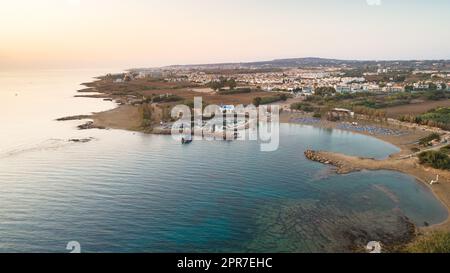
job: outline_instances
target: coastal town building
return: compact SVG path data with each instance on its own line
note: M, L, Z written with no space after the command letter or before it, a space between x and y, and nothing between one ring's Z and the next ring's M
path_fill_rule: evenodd
M355 115L355 113L350 110L342 108L334 108L327 113L327 119L331 121L337 121L343 119L349 118L353 118Z
M344 85L336 85L335 88L337 93L343 94L344 93L348 93L352 92L352 90L350 86Z
M277 92L284 91L297 95L298 93L303 96L313 95L316 88L325 87L331 87L335 88L338 94L358 93L364 92L371 93L396 93L408 91L416 91L429 90L431 86L437 90L445 90L449 88L449 82L448 72L444 72L429 70L417 70L409 73L412 75L419 75L423 79L423 74L435 76L426 81L406 82L407 81L399 82L398 78L385 76L399 71L392 67L384 67L381 65L373 72L365 72L360 75L350 76L345 72L349 69L345 67L310 68L268 69L266 70L258 68L244 68L237 65L231 66L218 66L219 67L212 66L205 70L195 66L188 67L177 66L160 69L149 69L137 70L132 73L128 73L120 80L115 80L118 83L129 80L133 77L137 79L143 79L148 77L161 78L168 82L186 82L202 86L225 79L229 80L233 79L238 85L257 89L269 92Z

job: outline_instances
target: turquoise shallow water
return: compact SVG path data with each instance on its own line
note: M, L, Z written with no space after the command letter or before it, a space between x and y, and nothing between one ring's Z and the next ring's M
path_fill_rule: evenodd
M72 144L28 151L0 158L0 252L65 252L67 242L77 240L86 252L246 252L326 252L345 251L350 242L369 239L377 240L391 237L406 230L404 220L406 216L417 225L438 223L446 219L447 212L426 187L406 175L388 171L364 172L341 176L333 174L328 168L305 159L303 152L309 148L343 152L347 154L382 158L397 151L395 147L372 138L341 131L324 130L305 126L281 125L280 149L270 153L261 153L257 142L196 142L184 146L165 136L151 136L122 131L89 131L97 140L84 144Z

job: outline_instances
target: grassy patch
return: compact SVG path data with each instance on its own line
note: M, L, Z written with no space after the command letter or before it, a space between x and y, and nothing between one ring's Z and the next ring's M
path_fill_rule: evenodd
M219 94L222 95L230 95L239 94L250 93L253 91L249 88L240 88L236 89L228 90L219 91Z
M426 125L434 127L438 127L446 130L450 130L450 107L444 107L440 108L434 109L423 114L418 116L412 115L406 115L400 118L401 121L411 122L423 125Z
M185 99L179 96L175 95L164 96L164 95L162 96L155 96L152 98L152 102L155 103L161 103L176 102L184 100Z
M414 253L450 253L450 233L442 232L436 232L426 236L418 239L414 242L406 247L405 252Z
M300 102L299 103L295 103L291 105L291 109L294 110L298 110L306 112L313 112L315 111L315 107L308 103L304 103Z
M440 135L436 133L433 133L428 136L420 139L419 142L420 145L425 146L429 146L432 141L436 140L440 140Z
M258 106L272 103L280 101L286 101L289 97L288 95L284 94L274 96L261 98L262 97L257 97L253 100L253 104L258 107Z
M432 126L434 126L443 127L444 129L449 128L450 128L450 108L448 107L444 107L446 108L441 108L435 109L424 114L419 116L418 118L420 123L425 124Z
M450 170L450 158L448 154L442 152L432 151L426 151L428 152L424 152L419 155L420 164L428 165L433 167L433 168L446 170Z
M440 152L448 154L450 154L450 145L448 145L440 149Z

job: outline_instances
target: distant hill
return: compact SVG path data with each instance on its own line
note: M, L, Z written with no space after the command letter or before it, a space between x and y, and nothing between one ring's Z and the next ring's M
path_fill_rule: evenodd
M207 69L226 68L228 69L233 68L272 68L289 67L312 66L331 66L340 65L348 63L354 63L358 61L349 61L333 59L318 58L312 57L307 58L278 59L267 61L254 62L230 63L203 64L181 65L175 65L164 67L165 68L184 68L188 69L193 68L199 68Z
M231 63L201 64L183 65L175 65L163 67L165 69L250 69L248 68L257 69L291 68L302 67L322 67L349 66L353 68L378 65L385 66L403 67L412 68L416 67L427 68L450 67L450 60L392 60L388 61L362 60L347 60L331 59L312 57L308 57L306 58L301 58L279 59L268 61L253 62ZM435 66L437 62L439 65Z
M308 58L302 58L280 59L276 59L271 61L257 62L247 63L247 65L254 66L252 65L261 66L286 67L309 66L318 66L339 65L347 63L353 63L357 61L352 61L333 59L318 58L312 57Z

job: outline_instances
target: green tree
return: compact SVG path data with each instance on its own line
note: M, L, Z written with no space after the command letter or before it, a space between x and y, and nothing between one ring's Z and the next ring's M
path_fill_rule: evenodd
M428 90L431 91L436 91L437 89L437 85L433 83L429 83L429 85Z
M236 83L235 79L231 79L227 81L227 86L232 90L236 88L237 87L237 83Z
M209 86L209 87L215 91L216 91L220 90L223 86L221 82L217 81L214 81L210 83Z
M291 105L291 109L294 110L298 110L306 112L314 112L315 110L315 109L311 104L307 103L298 102L300 103L295 103Z
M433 133L428 136L423 138L422 137L419 141L419 144L423 146L428 146L430 143L431 142L435 140L439 140L441 139L440 135L436 133Z
M261 104L262 99L261 97L257 97L253 99L253 102L254 106L259 107Z
M444 232L434 232L426 236L420 237L411 244L406 247L405 252L416 253L450 253L450 233Z
M405 91L408 92L412 92L414 89L414 87L410 85L406 85L408 86L405 86Z

